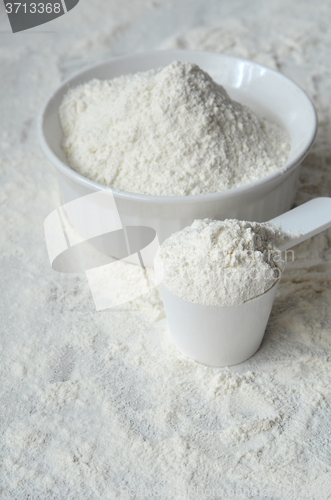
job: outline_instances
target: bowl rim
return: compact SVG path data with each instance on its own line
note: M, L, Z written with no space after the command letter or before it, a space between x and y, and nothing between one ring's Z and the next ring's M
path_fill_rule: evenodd
M95 191L110 188L115 198L156 204L179 204L184 205L196 202L209 202L215 200L234 198L268 186L281 177L288 176L303 160L307 155L313 144L317 134L318 122L316 110L312 101L305 91L297 84L280 72L249 59L211 51L187 50L181 49L177 50L155 50L115 57L94 65L90 65L72 75L60 84L47 99L42 107L38 117L37 130L40 146L46 156L61 173L83 186L91 188ZM253 65L271 73L278 78L282 78L295 88L305 100L312 113L312 121L310 125L309 138L303 148L295 156L276 171L260 179L244 185L227 190L204 194L181 196L170 196L142 194L119 190L99 183L81 175L68 165L63 162L52 150L47 142L43 131L45 114L53 99L76 78L85 73L117 61L135 60L157 55L161 52L171 54L179 58L181 54L215 55Z

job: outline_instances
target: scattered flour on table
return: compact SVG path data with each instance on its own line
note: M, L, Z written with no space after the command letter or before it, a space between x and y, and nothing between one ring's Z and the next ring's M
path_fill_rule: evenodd
M84 176L117 189L131 192L154 195L196 195L229 189L255 181L275 171L286 162L290 148L288 134L279 126L255 115L252 110L230 99L225 89L195 64L175 62L164 68L120 77L110 80L93 80L70 90L65 96L60 108L60 117L64 136L63 147L71 167Z
M75 10L75 23L69 14L56 20L65 25L66 36L38 34L27 38L23 48L21 39L7 35L8 45L0 49L1 68L7 76L1 89L2 109L6 130L1 134L0 165L3 176L0 207L2 226L0 273L3 292L1 297L0 432L1 459L0 500L54 499L125 500L124 488L135 491L137 498L151 498L148 488L168 488L177 494L153 495L166 500L184 499L183 490L190 488L192 500L201 499L201 488L208 494L211 488L223 493L207 497L214 500L233 498L268 498L272 500L331 500L331 443L330 436L331 400L330 352L331 344L331 262L322 270L285 268L262 346L255 356L239 366L215 370L184 358L173 345L165 319L155 321L163 306L157 292L111 310L96 312L85 276L55 273L48 264L42 227L44 219L59 203L53 170L47 169L34 132L35 112L62 77L96 61L95 43L99 43L98 56L109 59L112 24L123 22L122 11L134 20L139 2L121 2L81 2ZM319 113L319 131L313 150L303 163L296 202L300 204L316 196L331 195L331 119L330 107L331 77L328 62L331 34L326 21L331 15L330 1L316 10L316 2L306 0L303 7L293 0L257 1L250 3L237 0L229 3L201 0L200 18L193 25L206 24L200 31L187 31L186 21L197 2L186 1L184 32L169 44L175 48L225 51L269 65L295 79L313 98ZM310 261L316 257L330 260L331 231L296 246L294 260ZM164 10L155 25L161 35L165 23ZM14 81L17 99L8 99ZM132 269L128 267L126 279L130 282Z
M160 247L155 259L155 268L156 274L163 277L163 284L176 295L187 300L205 305L220 305L224 306L237 305L262 294L273 286L279 279L285 266L285 262L280 251L276 245L286 238L278 229L270 224L241 221L234 219L219 221L208 219L194 221L192 225L170 236Z

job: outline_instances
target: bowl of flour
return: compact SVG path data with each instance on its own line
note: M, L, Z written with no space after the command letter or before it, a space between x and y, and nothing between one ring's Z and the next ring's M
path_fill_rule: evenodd
M42 148L57 170L62 201L67 203L79 197L105 189L111 188L123 226L141 225L153 228L161 241L198 218L224 219L229 218L263 221L272 218L289 209L294 197L299 174L299 166L314 141L317 125L315 110L309 98L297 85L279 73L251 61L216 53L177 50L145 53L112 60L82 72L61 85L45 104L39 119L39 137Z

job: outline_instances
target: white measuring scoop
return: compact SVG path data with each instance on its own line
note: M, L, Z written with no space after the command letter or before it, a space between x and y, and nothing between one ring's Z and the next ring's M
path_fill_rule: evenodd
M173 341L183 354L205 365L217 367L232 365L243 362L255 354L261 344L273 304L279 282L277 282L265 293L240 305L234 306L205 306L185 300L173 294L161 284L160 287L166 313ZM285 250L307 239L331 226L331 198L316 198L296 208L269 221L284 231L297 234L291 240L279 246L280 250Z

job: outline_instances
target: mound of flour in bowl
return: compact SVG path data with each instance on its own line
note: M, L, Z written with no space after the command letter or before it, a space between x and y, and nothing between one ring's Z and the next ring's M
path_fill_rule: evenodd
M70 90L65 96L59 110L64 137L63 146L70 166L85 177L119 190L150 195L194 195L222 191L253 182L275 171L286 162L290 148L288 134L279 126L255 115L249 108L231 100L224 88L196 65L189 63L174 62L165 68L124 76L107 81L93 80Z
M163 277L163 283L172 293L189 301L206 305L220 305L224 306L237 305L262 294L273 286L279 278L285 266L285 262L277 245L288 237L271 224L241 221L234 219L219 221L206 219L194 221L192 225L172 235L161 245L155 258L155 270L158 277Z

